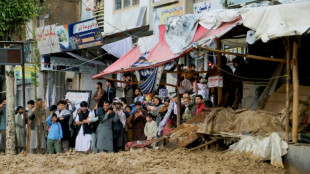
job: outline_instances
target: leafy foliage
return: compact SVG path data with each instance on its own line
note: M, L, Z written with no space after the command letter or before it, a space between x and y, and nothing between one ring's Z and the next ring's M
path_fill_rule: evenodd
M40 5L40 0L1 0L0 3L0 40L10 40L14 36L20 36L24 30L22 30L25 26L28 21L34 16L38 16L38 14L41 9Z

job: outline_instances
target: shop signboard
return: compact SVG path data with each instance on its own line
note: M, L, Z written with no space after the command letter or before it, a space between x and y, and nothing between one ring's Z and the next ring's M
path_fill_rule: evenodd
M233 6L241 4L250 2L254 2L258 0L227 0L226 3L227 6Z
M96 19L92 18L93 19L90 19L71 24L62 25L56 27L56 34L57 34L60 47L61 51L70 51L74 50L87 48L96 46L103 45L103 39L99 28Z
M37 77L39 76L39 73L37 69L34 64L25 64L25 83L28 84L32 83L32 78L34 75L35 72ZM22 66L16 66L14 69L15 74L16 82L17 85L21 85L22 83L22 76L23 78L22 71Z
M159 89L159 96L163 99L167 97L168 97L168 90L166 89Z
M47 25L49 26L40 27L35 29L36 34L36 38L38 42L38 48L41 55L43 55L53 53L60 52L60 48L57 35L56 34L56 25Z
M23 64L22 48L0 48L0 65L19 65Z
M156 8L154 8L153 13L153 32L154 34L158 34L159 32L158 28L160 24L161 25L164 24L165 19L169 17L176 16L180 16L184 14L184 10L183 1L179 1L181 2L174 4L162 7Z
M194 14L199 14L210 11L218 9L223 9L223 5L222 5L221 1L217 0L208 0L204 2L195 3L194 6Z
M208 86L209 88L218 87L223 87L223 77L221 76L211 76L213 77L209 77L208 80Z

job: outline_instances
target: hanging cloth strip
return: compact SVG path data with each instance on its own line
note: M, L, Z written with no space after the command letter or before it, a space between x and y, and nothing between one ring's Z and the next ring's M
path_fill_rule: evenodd
M164 66L159 66L157 67L152 69L148 69L144 70L135 71L136 76L139 83L139 86L143 94L153 93L158 89L161 78L163 72Z
M155 68L139 70L140 71L135 71L135 74L137 78L140 89L141 90L143 94L153 93L158 89L160 80L161 80L162 73L164 69L164 65L163 65ZM151 65L152 63L148 61L145 57L146 57L147 53L146 53L140 57L138 61L135 62L132 66L132 67L136 67L147 66Z

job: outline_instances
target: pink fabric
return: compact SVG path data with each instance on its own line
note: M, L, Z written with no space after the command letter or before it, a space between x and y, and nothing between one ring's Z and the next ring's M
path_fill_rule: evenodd
M147 56L147 58L150 62L154 63L152 62L158 63L169 60L171 58L177 57L178 55L173 54L173 52L171 50L164 37L166 30L165 26L164 25L160 25L159 28L159 42L150 52Z
M136 47L119 59L109 66L103 71L101 73L94 76L91 78L95 79L108 74L116 73L125 69L127 69L131 67L142 55L138 47Z
M142 55L138 47L133 48L132 50L111 65L99 74L92 77L94 79L99 78L102 76L109 74L121 72L139 70L158 66L174 60L188 53L191 49L184 51L181 55L177 55L173 54L164 37L166 30L165 25L159 25L159 43L150 51L146 57L152 64L148 67L140 67L130 68ZM211 31L204 36L203 35L209 30L199 25L193 40L193 42L198 40L196 39L202 39L199 37L207 38L213 36L220 37L231 29L236 25L241 22L241 19L238 19L235 21L227 23L223 23L221 26L216 29Z

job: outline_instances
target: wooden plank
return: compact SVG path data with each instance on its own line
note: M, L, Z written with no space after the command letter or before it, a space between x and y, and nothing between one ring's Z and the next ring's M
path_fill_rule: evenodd
M208 51L219 53L230 55L232 55L244 57L249 58L260 60L271 61L277 62L286 63L286 60L278 58L273 58L260 56L245 54L243 54L228 52L216 49L206 48L201 47L199 48L204 49Z
M169 137L176 132L180 130L185 128L186 126L183 124L179 126L174 129L164 136L168 136Z
M181 111L181 104L182 106L181 99L181 95L179 91L180 84L181 82L181 77L180 66L181 65L177 64L177 126L180 126L181 124L181 116L182 118Z
M170 135L169 141L173 140L177 138L186 132L191 131L191 128L192 130L194 126L190 125L185 125L185 128L182 129Z
M174 145L171 149L184 148L188 145L194 141L198 138L197 131L196 133L197 129L196 128L196 131L190 132L187 136L183 137L179 137L179 141L175 144Z
M197 126L194 126L192 127L186 131L184 132L179 136L172 139L172 141L170 140L171 138L169 139L169 143L164 147L168 148L175 149L179 147L183 147L183 146L185 147L186 145L184 146L184 144L189 144L191 142L198 138L197 132L198 128ZM191 141L188 143L186 142ZM193 138L194 140L192 140Z
M298 115L299 103L299 86L298 67L298 58L297 60L298 52L298 44L296 40L295 40L293 44L293 59L292 64L293 62L293 95L293 120L292 137L292 141L295 143L299 142L298 141L298 119L299 113Z
M219 139L214 139L212 140L207 142L194 148L189 149L190 151L194 151L204 147L213 143L217 141Z

